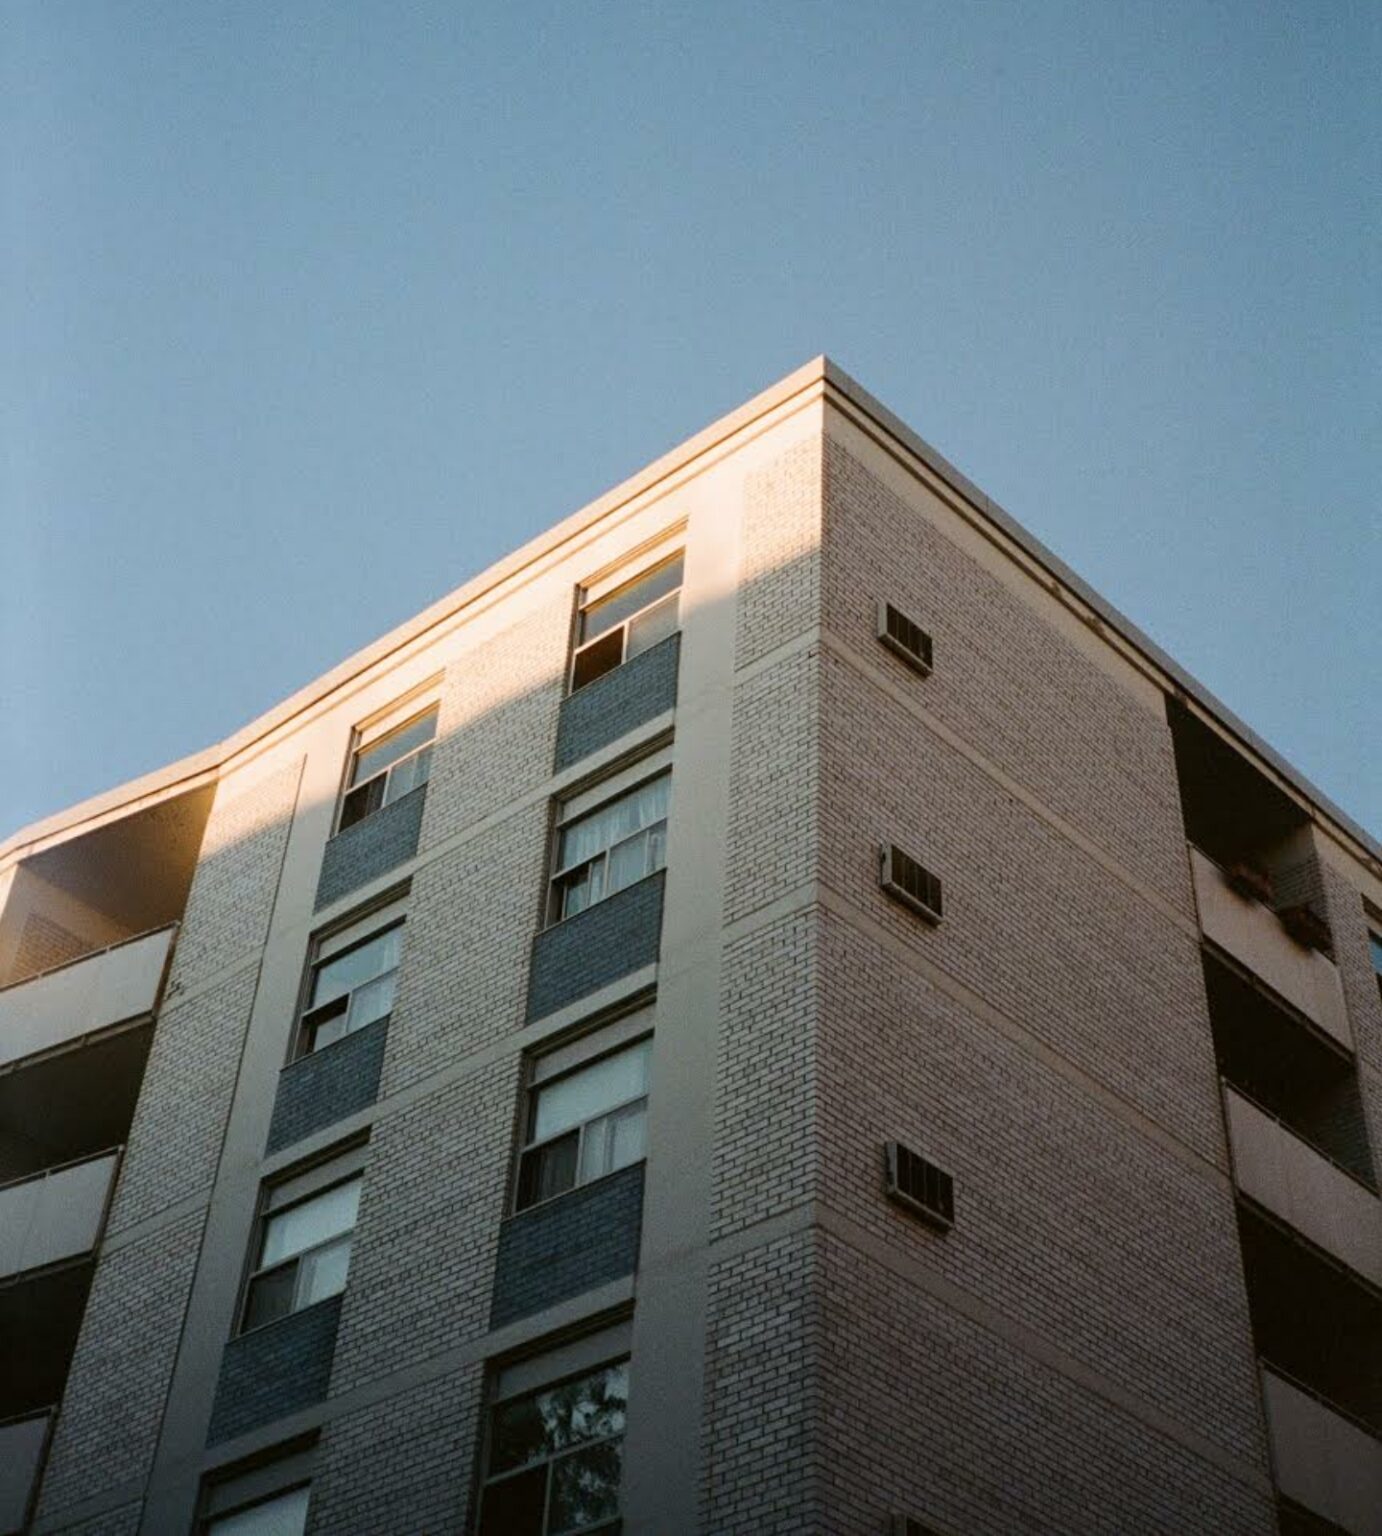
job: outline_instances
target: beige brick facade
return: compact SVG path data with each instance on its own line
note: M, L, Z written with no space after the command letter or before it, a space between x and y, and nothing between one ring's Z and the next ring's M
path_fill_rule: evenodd
M881 1536L903 1514L944 1536L1305 1532L1274 1482L1290 1455L1263 1413L1261 1365L1275 1350L1239 1219L1257 1220L1222 1113L1220 1077L1237 1070L1232 1022L1212 1017L1202 955L1253 972L1202 928L1182 810L1192 786L1166 703L1175 698L1264 783L1263 802L1294 823L1276 906L1318 906L1333 940L1320 986L1337 986L1350 1040L1265 992L1284 1039L1382 1136L1382 1013L1364 903L1382 911L1379 851L851 381L823 362L803 370L208 755L139 790L143 798L215 791L167 981L135 1023L153 1037L127 1120L126 1149L61 1399L33 1531L159 1535L204 1529L209 1512L310 1477L312 1536L432 1536L481 1528L492 1403L629 1358L621 1495L625 1536ZM561 1226L564 1194L515 1210L516 1160L529 1132L529 1077L578 1070L652 1029L642 1214L618 1235L638 1264L574 1286L553 1234L577 1230L599 1260L599 1224ZM573 760L558 754L577 608L584 585L637 574L672 548L684 554L673 692L646 708L608 684ZM665 873L566 919L560 989L536 994L556 820L670 770ZM269 1147L275 1098L303 1090L301 1013L320 946L381 911L405 924L393 1003L351 1072L316 1072L289 1143ZM295 1334L306 1305L257 1331L241 1326L266 1207L359 1174L363 1180L344 1291ZM340 849L339 795L360 730L437 703L429 776ZM942 1232L887 1197L884 1147L896 1141L953 1176L954 1225ZM883 844L908 852L943 882L944 917L933 925L879 888ZM0 874L87 838L124 813L118 799L0 850ZM878 642L878 602L893 602L935 642L927 677ZM1312 1386L1322 1410L1355 1429L1368 1408L1335 1361ZM1336 1263L1338 1283L1382 1348L1382 1298ZM1314 1510L1357 1536L1377 1533L1342 1504ZM1366 1489L1373 1464L1355 1454L1338 1487ZM109 1049L126 1018L91 1031Z

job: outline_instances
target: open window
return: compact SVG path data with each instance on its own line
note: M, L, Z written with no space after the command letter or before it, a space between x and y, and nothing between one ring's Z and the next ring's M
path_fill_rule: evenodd
M677 632L679 625L679 605L683 574L683 555L678 551L611 589L605 582L583 590L572 663L570 687L573 693Z
M558 825L550 901L550 915L552 922L573 916L665 867L666 835L671 778L666 770L614 793L611 797L586 810L589 794L565 806Z
M254 1266L247 1285L241 1328L242 1333L278 1320L339 1294L345 1289L361 1190L364 1149L359 1147L351 1153L267 1188L257 1229Z
M337 830L342 832L426 783L429 779L433 744L437 730L438 705L432 704L412 712L400 720L394 715L358 731L350 762Z
M405 905L400 899L320 938L315 946L298 1038L298 1055L310 1054L390 1015L393 1006L404 935Z
M630 1036L651 1023L651 1010L643 1009L614 1028L538 1058L533 1065L526 1112L524 1145L519 1160L516 1209L520 1211L641 1161L645 1155L649 1070L652 1042L650 1034L631 1041Z

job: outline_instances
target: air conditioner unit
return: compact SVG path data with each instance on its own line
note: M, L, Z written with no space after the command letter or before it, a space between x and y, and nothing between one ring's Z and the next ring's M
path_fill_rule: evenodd
M933 643L930 635L893 605L885 600L878 602L878 637L881 643L892 651L923 676L929 675L933 665Z
M896 1142L885 1144L886 1174L887 1197L939 1230L948 1230L954 1222L954 1189L952 1176L921 1155Z
M885 844L880 847L880 885L887 894L916 913L931 924L939 924L943 915L942 886L939 878L893 844Z

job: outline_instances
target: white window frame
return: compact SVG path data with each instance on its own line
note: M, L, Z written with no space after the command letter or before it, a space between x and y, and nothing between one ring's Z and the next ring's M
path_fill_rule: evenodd
M315 937L311 945L298 1014L298 1025L294 1041L293 1060L298 1060L340 1043L362 1025L348 1026L350 1007L356 992L390 974L397 976L402 961L390 972L383 972L331 1002L313 1006L311 1001L318 972L323 966L395 928L406 928L408 905L406 891L395 899L376 905ZM314 1020L312 1016L343 1003L348 1025L340 1039L319 1047L311 1044L314 1032L323 1020Z
M617 1439L622 1441L627 1433L627 1420L623 1434L590 1441L492 1477L488 1471L493 1450L494 1413L511 1401L562 1386L573 1380L621 1365L630 1367L631 1323L626 1321L575 1340L548 1353L519 1360L497 1371L486 1403L483 1452L479 1483L480 1511L487 1487L527 1473L538 1465L552 1466L566 1455ZM597 1533L618 1528L619 1515L588 1529ZM547 1505L544 1511L544 1526L548 1523L553 1478L549 1471L546 1486Z
M402 765L411 762L423 753L431 753L436 746L440 703L436 697L421 693L393 705L381 717L356 728L353 734L333 831L337 833L350 828L343 825L348 799L380 779L384 780L381 803L349 824L353 828L393 803L389 798L389 781ZM361 752L368 751L390 736L403 731L430 713L437 717L431 738L358 783L350 783ZM421 788L430 778L430 761L427 774L413 789Z
M585 1179L581 1177L588 1128L641 1104L645 1115L651 1094L651 1061L644 1091L603 1109L582 1122L539 1140L532 1137L529 1129L534 1119L537 1097L544 1089L625 1050L653 1040L653 1006L650 1002L606 1027L535 1057L531 1063L523 1108L523 1135L516 1162L511 1208L515 1214L534 1210L623 1169L610 1170ZM577 1132L576 1173L570 1188L520 1205L525 1163L533 1152L573 1134ZM622 1166L633 1167L646 1158L640 1159Z
M589 682L594 682L616 670L628 661L628 643L631 626L660 606L676 604L677 614L676 625L665 638L681 631L681 598L685 585L685 549L683 543L669 540L650 550L646 550L636 564L626 562L604 577L587 582L579 589L571 658L567 676L567 694L579 692L575 679L580 658L597 645L608 644L612 636L620 635L620 659ZM676 560L682 561L682 579L675 588L648 602L615 625L588 639L581 638L585 617L589 609L622 589L642 580Z
M315 1303L296 1305L296 1294L303 1260L345 1241L353 1247L355 1228L268 1266L261 1261L269 1224L272 1218L354 1180L362 1180L367 1148L361 1145L327 1162L318 1164L295 1176L276 1181L263 1189L253 1232L252 1255L242 1290L237 1335L253 1332L289 1317ZM294 1276L294 1304L280 1317L251 1325L249 1319L252 1291L257 1280L289 1265L299 1265L299 1273Z
M607 870L611 852L619 843L610 845L591 858L566 866L559 864L562 834L576 822L657 778L667 775L669 781L668 806L663 821L669 828L672 809L670 775L672 754L670 747L647 757L620 773L604 779L585 791L560 802L552 837L547 902L548 927L568 919L563 910L563 882L576 870L602 857ZM607 891L598 899L580 910L587 911L619 893ZM641 828L623 842L643 835L649 829ZM661 870L653 870L640 878L647 879ZM630 889L637 881L619 889Z

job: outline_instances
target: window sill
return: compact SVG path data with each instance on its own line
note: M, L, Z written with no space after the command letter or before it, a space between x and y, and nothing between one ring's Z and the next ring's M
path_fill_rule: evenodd
M634 1169L645 1167L646 1156L612 1171L524 1207L520 1210L510 1210L502 1220L506 1224L524 1218L534 1213L554 1206L560 1202L585 1193Z

